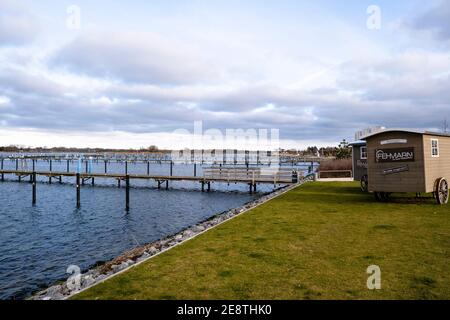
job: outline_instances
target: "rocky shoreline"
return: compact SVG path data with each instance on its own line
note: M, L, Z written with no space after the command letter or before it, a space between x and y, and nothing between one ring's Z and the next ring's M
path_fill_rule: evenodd
M93 268L78 276L78 286L71 286L66 282L57 284L35 294L29 299L34 300L64 300L75 294L103 281L125 270L161 253L210 229L224 222L267 201L272 199L285 192L303 183L310 179L306 179L294 185L279 188L274 191L244 205L219 214L186 229L174 235L165 238L130 250L116 258L100 266Z

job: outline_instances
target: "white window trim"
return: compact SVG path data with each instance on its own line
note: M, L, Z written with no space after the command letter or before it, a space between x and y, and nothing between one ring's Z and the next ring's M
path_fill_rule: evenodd
M360 149L360 159L363 160L367 160L367 146L361 146ZM366 156L364 158L363 155L363 149L364 147L366 151L365 152Z
M439 145L439 140L437 139L431 139L431 157L436 158L438 158L440 154ZM434 146L433 148L433 143L435 140L437 145L436 147L437 151L437 155L434 155L433 152Z

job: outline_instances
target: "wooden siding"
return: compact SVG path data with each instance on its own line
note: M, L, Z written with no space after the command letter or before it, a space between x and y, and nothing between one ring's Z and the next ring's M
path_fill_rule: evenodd
M423 140L425 163L425 176L426 186L427 192L432 192L436 179L443 177L450 180L450 137L436 136L425 134L423 136ZM439 142L439 157L432 157L431 152L431 139L437 139Z
M367 162L367 160L361 160L361 154L360 156L361 146L357 145L354 146L352 146L352 154L353 176L355 181L360 181L362 176L367 174L367 168L362 166L360 162Z
M367 139L368 153L368 165L369 191L388 192L425 192L425 179L424 164L423 139L421 134L400 132L386 132L374 136ZM413 162L387 162L377 163L375 159L375 154L377 149L409 148L414 147L414 155L415 157ZM409 171L395 173L384 175L383 170L404 166L409 166ZM391 139L407 139L407 143L401 143L381 145L381 141Z

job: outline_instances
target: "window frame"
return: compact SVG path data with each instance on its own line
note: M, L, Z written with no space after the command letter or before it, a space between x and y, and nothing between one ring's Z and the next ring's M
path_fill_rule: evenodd
M367 152L367 146L361 146L360 149L360 160L367 160L368 155ZM363 156L363 147L365 150L365 156Z
M440 154L439 145L439 139L433 138L431 140L431 157L434 158L439 158ZM436 146L433 146L433 142L436 142ZM438 153L434 154L434 150L438 151L436 152Z

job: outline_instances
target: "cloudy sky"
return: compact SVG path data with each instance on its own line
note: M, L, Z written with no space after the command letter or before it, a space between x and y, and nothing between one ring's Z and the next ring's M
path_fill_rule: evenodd
M307 1L212 0L92 1L20 1L0 0L0 145L52 146L137 147L153 145L176 148L188 146L188 136L171 134L178 129L193 131L194 121L203 121L203 130L216 129L224 133L226 129L279 129L282 147L303 147L307 145L333 145L344 138L351 139L356 130L376 125L442 130L442 123L450 114L450 1L387 0ZM373 6L380 8L380 21Z

